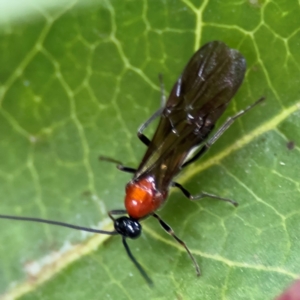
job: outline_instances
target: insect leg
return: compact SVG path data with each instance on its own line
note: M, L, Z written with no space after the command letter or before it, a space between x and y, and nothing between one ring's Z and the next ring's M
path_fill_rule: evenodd
M159 78L161 94L161 107L145 122L141 125L138 129L137 135L140 140L147 146L151 145L150 144L150 141L143 133L144 130L148 127L151 122L161 115L165 107L166 101L164 85L163 80L163 75L161 74L159 74Z
M235 116L229 117L226 121L218 130L201 148L194 156L183 164L181 168L183 168L194 162L207 152L211 146L215 143L226 130L233 124L235 120L243 115L255 106L261 102L266 98L262 97L255 102L247 107L243 110L239 111Z
M112 158L104 156L99 156L99 160L114 163L116 164L118 169L121 171L129 173L133 173L133 175L136 171L136 169L129 167L124 166L121 162Z
M191 195L189 191L185 189L182 185L176 182L172 182L171 186L179 188L185 196L189 199L193 201L195 200L199 200L205 197L211 198L223 201L228 202L234 205L234 206L238 206L238 203L230 199L221 197L216 195L205 192L201 192L200 194L196 195Z
M150 140L143 134L143 132L149 125L149 124L159 116L162 114L164 107L162 107L156 111L148 120L141 125L138 129L137 135L140 140L147 146L151 145L150 144Z
M205 152L207 152L211 145L207 144L210 142L207 143L203 146L201 148L193 157L184 163L181 167L181 169L182 169L199 159L202 155L204 155Z
M112 216L115 215L120 215L127 214L127 211L122 209L118 210L112 210L108 212L108 216L114 221L116 219Z
M200 276L201 274L199 266L196 260L190 251L187 246L182 240L177 237L171 227L166 223L155 213L153 213L152 216L156 218L159 222L162 228L170 235L181 245L184 247L191 259L195 267L197 276Z

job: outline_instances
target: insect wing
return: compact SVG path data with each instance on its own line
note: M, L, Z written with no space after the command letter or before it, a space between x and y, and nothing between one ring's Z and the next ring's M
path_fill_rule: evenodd
M158 190L163 190L168 187L172 179L180 170L180 168L193 148L201 144L206 138L213 128L216 122L226 108L229 102L238 89L243 80L246 68L246 63L244 58L237 50L231 49L225 44L219 41L214 41L205 45L196 52L190 60L172 90L162 114L158 127L142 161L135 175L135 179L151 173L156 179Z

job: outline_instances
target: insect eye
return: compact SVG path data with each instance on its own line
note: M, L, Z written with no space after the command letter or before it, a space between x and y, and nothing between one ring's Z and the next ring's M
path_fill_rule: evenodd
M126 217L120 217L114 221L114 227L117 232L121 235L132 239L138 238L140 236L142 229L142 227L139 222L133 219Z

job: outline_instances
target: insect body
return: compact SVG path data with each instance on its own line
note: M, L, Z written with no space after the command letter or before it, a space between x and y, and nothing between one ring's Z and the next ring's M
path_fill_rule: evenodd
M173 179L183 167L190 163L185 160L192 149L203 143L226 108L229 102L239 87L243 80L246 67L245 59L238 51L228 48L224 43L216 41L207 44L195 53L187 65L182 74L174 86L167 102L161 113L161 118L153 138L150 142L144 135L141 141L146 141L148 148L138 168L135 172L133 180L127 185L126 191L125 206L129 215L134 218L142 218L150 214L162 205L168 195L168 191Z
M263 99L262 98L233 117L229 118L225 124L207 141L207 137L214 127L216 122L225 110L228 104L242 83L246 68L245 58L236 50L231 49L221 41L215 41L207 44L197 51L192 57L174 86L165 105L160 109L145 123L141 126L138 132L139 138L148 148L138 168L134 169L126 167L115 160L104 157L100 159L118 163L118 169L135 174L126 187L125 206L126 210L120 211L112 211L111 216L114 221L116 231L122 235L124 243L126 237L132 234L134 238L140 235L141 227L136 225L133 230L133 223L150 216L157 218L164 230L174 237L187 251L195 266L197 275L200 275L200 270L196 261L184 242L177 237L173 230L154 212L163 205L167 198L170 187L177 187L191 200L207 197L218 199L237 205L234 201L204 192L195 196L191 195L187 190L173 179L182 169L193 162L205 153L209 148L235 120ZM160 115L159 124L151 141L142 133L151 121ZM123 224L119 227L118 221L112 217L113 213L128 214L128 217L121 217ZM134 262L147 281L151 281L138 263ZM188 159L189 154L194 148L201 147L192 158Z
M123 166L119 161L105 157L100 159L117 163L120 170L134 174L132 179L126 186L125 209L109 211L109 215L113 221L115 230L111 232L83 227L55 221L34 218L0 215L0 218L46 223L81 230L110 235L121 235L124 246L128 255L147 282L151 284L151 280L132 254L126 241L127 237L133 239L140 236L142 229L140 221L149 216L156 217L163 229L185 248L194 264L197 275L200 275L200 269L195 259L184 242L177 237L171 228L156 214L156 210L162 206L167 198L170 187L178 187L190 201L207 197L218 199L237 205L235 201L204 192L198 195L192 196L183 186L172 180L180 171L203 155L210 147L236 119L262 100L262 98L226 121L209 140L208 135L213 129L216 122L225 110L228 104L242 83L246 68L245 58L236 50L231 49L221 41L213 41L200 48L192 57L174 86L165 105L158 110L154 115L139 128L138 137L147 146L147 150L140 164L137 169ZM151 141L143 134L143 130L150 124L152 120L160 116L159 124ZM195 147L199 147L198 151L189 159L189 155ZM123 215L115 219L114 215Z

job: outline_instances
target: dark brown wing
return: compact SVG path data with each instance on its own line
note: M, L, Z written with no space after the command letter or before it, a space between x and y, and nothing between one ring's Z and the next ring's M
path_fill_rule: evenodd
M215 123L225 110L229 102L239 87L243 80L246 67L246 63L244 58L237 50L231 49L225 44L219 41L214 41L205 45L196 52L190 60L172 90L161 117L158 127L142 161L135 175L135 179L148 175L154 176L156 180L158 190L165 190L169 185L173 177L179 172L181 167L191 150L202 143L207 137L213 128Z

